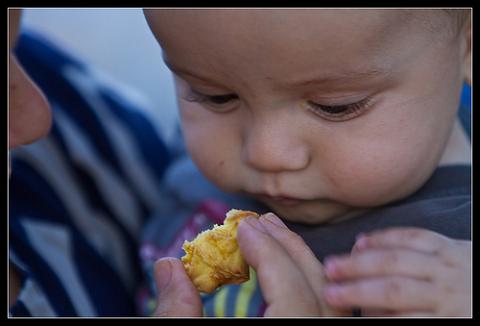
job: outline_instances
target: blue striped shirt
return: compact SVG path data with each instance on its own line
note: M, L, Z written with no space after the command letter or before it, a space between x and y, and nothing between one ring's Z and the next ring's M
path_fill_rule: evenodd
M159 186L166 168L170 161L170 156L157 127L142 108L145 104L120 93L113 82L78 59L57 47L40 35L27 31L19 37L15 53L23 67L45 94L52 108L53 123L50 133L38 142L12 151L12 175L9 181L9 258L20 277L22 285L17 301L10 305L10 316L135 316L134 293L142 276L138 255L138 239L144 220L155 210L161 195Z

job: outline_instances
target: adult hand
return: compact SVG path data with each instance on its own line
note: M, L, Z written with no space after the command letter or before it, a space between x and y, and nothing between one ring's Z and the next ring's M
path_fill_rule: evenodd
M242 220L238 228L237 239L241 251L247 263L255 269L261 290L267 305L265 316L327 316L349 314L329 308L323 299L324 277L322 264L318 260L310 249L298 235L289 230L281 220L273 214L269 213L257 219L252 217ZM155 316L171 317L191 316L202 316L202 307L199 295L186 273L181 262L174 258L165 258L155 262L154 273L158 295Z
M315 316L342 315L341 311L333 311L326 305L323 298L324 280L323 267L301 237L288 229L282 221L271 212L258 218L247 218L241 222L238 228L237 239L242 253L247 263L255 269L261 290L267 305L265 316Z
M160 259L154 264L154 275L157 292L157 305L154 314L157 317L198 317L202 316L202 303L198 292L186 273L182 263L179 259L169 257Z

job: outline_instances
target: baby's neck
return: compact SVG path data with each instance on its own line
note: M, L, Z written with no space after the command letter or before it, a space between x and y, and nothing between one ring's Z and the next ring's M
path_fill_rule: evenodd
M457 118L452 129L450 136L444 151L439 162L438 166L444 166L458 164L462 164L471 165L471 146L466 134L458 118Z
M366 208L355 208L357 209L353 209L346 213L336 218L332 221L331 220L331 224L333 224L345 221L363 214L367 213L370 209Z

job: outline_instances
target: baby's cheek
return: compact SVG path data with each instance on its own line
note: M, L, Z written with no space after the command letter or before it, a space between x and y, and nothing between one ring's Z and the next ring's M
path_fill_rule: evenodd
M428 101L422 102L418 101L417 105L392 106L384 105L363 120L359 119L357 124L338 137L334 147L326 148L329 154L326 173L332 186L331 193L338 201L357 206L374 206L383 204L406 197L421 187L431 175L438 164L449 131L448 118L441 110L432 108L426 104L434 105Z
M237 166L239 160L235 160L236 155L232 149L231 141L228 136L220 136L221 133L218 128L214 128L215 132L210 132L208 128L201 125L190 124L184 121L184 135L189 154L197 167L205 176L210 181L222 189L228 191L236 191L236 176L239 174L234 172L240 170Z
M330 166L330 175L329 180L332 186L332 192L336 199L343 203L355 206L378 206L402 198L412 193L420 187L428 178L433 170L434 165L423 159L424 155L408 148L391 144L391 148L379 147L357 152L351 150L345 159L336 159L337 164Z
M206 177L218 186L223 189L227 188L230 190L228 185L231 183L232 177L231 173L229 170L229 164L226 163L228 158L226 157L201 157L197 160L199 161L198 165L203 172Z

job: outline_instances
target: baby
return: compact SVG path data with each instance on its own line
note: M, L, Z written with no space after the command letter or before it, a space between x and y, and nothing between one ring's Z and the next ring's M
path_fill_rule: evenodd
M470 82L470 12L466 10L296 9L145 10L147 21L162 49L165 62L174 74L183 133L187 149L197 168L217 187L226 192L253 198L275 213L240 223L237 240L246 259L256 272L265 302L264 315L323 316L320 301L347 312L359 307L362 315L415 316L469 316L471 312L470 241L470 197L469 193L470 165L470 144L458 117L458 106L463 82ZM162 259L155 266L158 294L157 315L198 315L203 312L199 298L177 259ZM323 269L329 281L327 287L317 281ZM462 229L455 234L450 225Z

